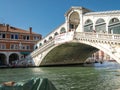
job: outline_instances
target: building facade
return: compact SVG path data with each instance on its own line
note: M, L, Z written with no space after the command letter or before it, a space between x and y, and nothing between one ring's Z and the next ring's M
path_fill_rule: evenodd
M6 25L4 24L0 24L0 65L5 65L14 64L12 63L16 60L23 60L28 54L34 50L34 44L36 44L36 42L42 38L41 34L39 34L32 32L32 27L29 28L29 30L25 30L14 27L7 24Z

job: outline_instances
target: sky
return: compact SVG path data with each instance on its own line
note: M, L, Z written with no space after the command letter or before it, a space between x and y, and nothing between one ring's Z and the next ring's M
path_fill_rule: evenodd
M33 32L41 34L44 37L51 32L56 28L65 22L65 18L64 16L67 11L73 6L81 6L89 9L93 11L97 11L120 10L120 0L0 0L0 23L3 23L8 24L12 26L26 30L29 30L29 27L32 27Z

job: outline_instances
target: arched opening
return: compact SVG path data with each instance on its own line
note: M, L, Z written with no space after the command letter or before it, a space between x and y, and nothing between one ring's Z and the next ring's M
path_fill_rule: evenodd
M41 63L41 65L66 65L73 64L71 65L76 64L83 64L85 60L95 52L98 50L98 49L92 46L80 43L66 43L59 45L51 50L47 54L43 59Z
M116 18L112 18L109 22L108 31L108 33L115 34L120 34L120 23L119 19Z
M106 24L104 20L105 19L99 19L96 21L95 30L96 32L105 33L106 31Z
M89 19L85 22L84 27L84 32L93 32L93 22Z
M6 65L7 63L6 59L6 55L1 53L0 54L0 65Z
M44 40L44 43L47 43L47 40Z
M38 49L38 48L37 44L35 47L34 45L34 50Z
M57 36L58 34L58 32L56 32L55 31L54 36Z
M75 31L78 26L80 22L79 14L76 12L74 12L70 15L69 20L69 31Z
M49 40L52 40L52 36L51 37L50 35Z
M19 55L15 53L14 53L10 55L9 58L9 62L10 64L14 64L16 60L19 60Z
M42 46L42 43L39 43L39 46Z
M65 33L66 33L66 32L65 28L61 28L60 33L60 34Z

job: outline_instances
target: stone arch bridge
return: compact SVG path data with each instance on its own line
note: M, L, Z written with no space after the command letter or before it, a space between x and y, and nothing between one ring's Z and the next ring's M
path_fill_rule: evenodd
M105 53L109 55L119 63L120 63L120 35L116 34L100 34L94 33L76 32L69 32L70 34L72 33L71 37L67 42L66 40L61 42L58 41L59 38L58 37L56 42L56 38L51 40L52 41L48 42L42 46L40 47L30 54L31 55L26 58L31 59L34 61L34 65L36 66L45 65L58 65L73 64L77 64L84 63L85 60L92 54L98 50L101 50L105 52Z
M34 66L47 65L57 65L74 64L78 64L83 63L85 59L87 59L90 55L98 50L102 50L104 52L109 55L119 63L120 63L120 10L106 11L94 12L90 10L83 7L71 7L65 14L65 22L57 28L50 33L36 44L34 48L36 49L27 57L28 60L32 60Z

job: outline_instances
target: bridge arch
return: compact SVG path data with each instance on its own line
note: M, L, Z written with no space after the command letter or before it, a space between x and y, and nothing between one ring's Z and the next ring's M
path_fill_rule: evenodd
M87 19L84 24L84 32L92 32L93 30L93 23L91 19Z
M100 18L96 21L95 26L95 30L96 32L105 33L106 31L105 32L106 28L106 24L104 19Z
M9 62L11 65L13 61L19 60L19 55L17 53L13 53L9 55Z
M38 49L39 46L35 45L34 48L34 50Z
M66 33L66 30L63 26L60 30L60 34L65 33Z
M63 65L68 64L80 64L84 63L85 60L95 52L99 50L98 49L92 46L86 44L75 42L67 42L69 43L65 43L57 45L56 45L49 50L44 56L43 58L42 56L42 61L39 61L42 63L38 63L42 66L43 65L60 65L65 64ZM38 57L39 59L39 56Z
M42 43L39 43L39 46L42 46Z
M0 54L0 65L6 65L7 63L7 56L5 54L1 53Z
M45 38L44 43L44 44L48 42L47 41Z
M53 37L51 36L49 36L49 40L52 40Z
M81 38L80 40L79 38L79 42L84 44L92 46L102 51L113 58L114 59L118 62L120 63L120 62L119 58L120 60L119 55L120 51L118 49L119 46L116 45L116 49L115 47L115 44L117 44L119 43L109 42L106 43L108 44L105 44L106 42L101 40L97 40L97 39L97 38L92 40L90 39L86 40ZM98 41L96 42L93 41L96 40ZM78 41L77 40L77 42L78 42Z
M115 34L120 34L120 20L117 18L114 18L110 19L108 27L108 33Z
M76 29L80 23L80 17L78 12L75 11L71 13L69 17L69 31L75 31Z
M57 36L58 34L58 32L56 32L55 31L54 36Z

